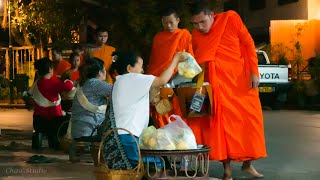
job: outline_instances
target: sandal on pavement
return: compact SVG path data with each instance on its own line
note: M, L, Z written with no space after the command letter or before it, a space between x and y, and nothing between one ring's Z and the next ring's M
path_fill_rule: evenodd
M28 163L33 164L48 163L52 163L53 161L49 158L46 157L42 155L38 156L40 155L34 155L32 156L31 156L27 162Z

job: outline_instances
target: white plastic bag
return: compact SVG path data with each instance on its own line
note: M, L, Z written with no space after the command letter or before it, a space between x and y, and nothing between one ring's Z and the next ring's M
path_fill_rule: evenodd
M140 136L140 145L142 149L159 150L178 150L197 149L197 146L195 137L192 131L188 125L182 120L180 116L174 115L172 115L168 118L170 123L163 127L158 129L155 129L155 127L151 126L143 130L142 134ZM172 118L176 119L174 120L176 121L172 121Z
M156 150L175 150L176 148L176 147L173 140L172 141L172 137L167 133L165 129L160 129L162 128L158 129L157 130L157 131L155 135L156 144L155 147Z
M182 62L178 64L178 71L179 75L180 75L188 79L192 79L193 78L201 72L202 70L201 68L196 61L191 55L189 55L185 62Z
M176 115L172 115L169 117L169 121L170 123L163 127L162 128L169 134L171 139L175 145L177 150L197 149L197 145L195 137L192 130L191 129L182 119L180 116ZM176 119L172 122L172 118Z
M155 139L151 139L154 135L156 131L156 128L154 126L150 126L147 128L143 129L143 130L139 138L140 143L140 147L144 149L154 149L156 144L155 141Z
M148 128L145 128L140 136L140 146L142 149L157 150L175 150L175 145L172 141L170 137L163 129L157 129L153 126L149 126Z

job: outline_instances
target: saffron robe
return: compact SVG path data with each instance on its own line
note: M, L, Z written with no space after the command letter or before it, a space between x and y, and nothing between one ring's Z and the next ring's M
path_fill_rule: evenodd
M149 64L147 70L147 74L151 74L155 76L159 76L170 64L176 52L184 51L188 52L193 55L191 35L188 30L184 29L178 29L173 32L169 32L165 30L160 32L155 35L153 42L151 55L149 60ZM151 108L151 115L153 118L156 127L161 127L168 124L168 120L169 114L162 116L156 112L155 108ZM178 100L178 98L174 94L172 101L173 109L172 113L182 116Z
M66 71L65 71L62 76L62 79L69 79L73 81L73 82L77 82L75 81L79 80L80 76L80 74L78 70L70 69Z
M61 60L54 65L54 72L56 75L56 76L60 78L64 72L70 69L71 68L71 64L69 63L70 62L64 59L63 59Z
M89 57L95 57L102 60L104 63L105 68L107 72L109 72L109 69L112 63L112 54L116 49L114 47L107 45L103 45L102 47L92 52L92 55ZM112 83L112 79L110 75L108 73L106 79L106 80L108 83Z
M210 160L219 160L230 159L236 161L243 161L256 159L266 157L266 151L262 110L260 102L258 88L250 89L250 75L253 74L259 77L258 66L258 62L255 50L255 46L251 36L237 13L233 11L228 11L214 16L214 22L208 33L202 33L195 29L192 34L193 48L195 54L195 58L199 64L205 63L206 68L205 75L205 80L211 84L213 90L214 104L211 117L207 117L188 119L188 124L196 135L197 143L209 145L212 149L210 155Z

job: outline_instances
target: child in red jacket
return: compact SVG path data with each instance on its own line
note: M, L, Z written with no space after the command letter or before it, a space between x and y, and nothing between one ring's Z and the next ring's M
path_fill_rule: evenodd
M41 143L43 134L46 134L48 136L48 140L49 148L58 149L59 145L57 137L57 131L59 127L63 120L63 115L60 102L62 101L59 93L71 91L73 87L72 81L68 80L62 81L56 78L52 78L54 70L53 69L53 62L49 58L45 57L35 62L35 68L39 76L39 79L35 81L33 85L30 90L30 93L33 97L34 103L33 125L35 132L32 141L32 148L37 150L41 149Z

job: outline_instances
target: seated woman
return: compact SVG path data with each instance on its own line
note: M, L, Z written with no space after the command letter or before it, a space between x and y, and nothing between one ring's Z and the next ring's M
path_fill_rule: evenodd
M87 60L83 65L79 67L80 76L79 85L75 96L73 100L72 108L71 127L71 132L72 138L76 141L84 137L89 137L99 124L100 125L104 121L106 109L107 97L111 95L112 89L112 85L105 82L106 76L106 72L103 61L96 58ZM69 154L71 155L71 159L73 158L73 154ZM75 150L72 147L71 150Z
M34 103L33 126L35 131L33 135L32 142L32 149L40 150L42 146L42 135L45 134L48 136L48 140L49 148L58 149L59 145L57 137L57 133L58 127L62 124L64 120L60 103L61 99L59 94L64 91L68 92L72 90L73 86L72 81L68 80L62 81L56 78L52 78L53 76L53 62L48 58L46 57L36 61L34 65L38 75L39 75L39 79L35 81L35 82L28 92L33 96Z
M106 119L106 123L109 128L124 128L131 132L139 143L139 137L142 132L142 130L148 126L149 118L149 91L151 87L159 87L166 84L171 77L179 61L184 61L187 57L189 53L183 52L176 53L169 67L158 77L151 75L143 75L143 59L133 52L127 52L117 52L113 53L115 62L112 65L111 70L115 71L118 75L114 84L112 95L112 106L110 115ZM115 169L128 168L128 166L135 167L138 163L138 150L134 140L126 131L119 131L117 134L113 135L113 139L107 138L103 152L103 156L109 167ZM122 144L122 146L118 146L115 148L114 144ZM126 156L122 155L124 150ZM113 163L118 162L116 165ZM110 151L114 151L111 154Z

